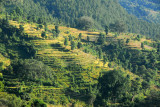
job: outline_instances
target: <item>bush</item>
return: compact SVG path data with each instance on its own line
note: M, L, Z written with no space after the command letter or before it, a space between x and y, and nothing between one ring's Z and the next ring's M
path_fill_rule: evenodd
M54 76L54 72L47 66L45 65L40 61L39 61L32 59L27 59L25 60L20 63L18 64L20 65L14 66L14 70L16 66L17 68L18 66L18 68L15 73L17 75L21 78L28 80L31 80L36 81L42 79L40 80L45 80L50 79L48 80L53 80Z
M34 100L33 101L31 105L33 107L47 107L47 106L42 100L36 99Z
M91 28L92 28L92 27L94 23L93 19L91 17L84 16L80 18L79 19L78 26L77 27L81 29L87 30Z

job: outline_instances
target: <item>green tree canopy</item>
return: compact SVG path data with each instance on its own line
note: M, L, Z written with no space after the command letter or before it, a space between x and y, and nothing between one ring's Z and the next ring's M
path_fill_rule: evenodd
M100 91L102 95L102 98L105 99L110 99L112 100L120 98L121 96L122 95L130 91L131 87L130 85L130 81L129 78L127 78L121 70L112 70L114 71L110 71L104 74L99 80Z
M111 23L109 26L110 30L113 32L115 32L120 33L125 31L126 29L126 24L125 26L124 22L120 21L116 21L115 23Z
M92 18L87 16L82 16L84 17L80 17L78 21L78 28L87 30L93 27L94 22Z
M16 75L17 75L21 78L28 80L33 80L33 81L42 79L43 80L48 80L46 79L53 80L54 78L54 73L49 67L45 65L40 61L39 61L32 59L27 59L19 63L18 70L15 71Z

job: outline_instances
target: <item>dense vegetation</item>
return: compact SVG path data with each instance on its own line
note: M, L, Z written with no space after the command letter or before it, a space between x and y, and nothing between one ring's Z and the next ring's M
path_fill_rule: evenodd
M27 20L32 22L36 22L40 24L44 24L47 22L53 23L53 21L57 24L64 24L72 27L76 27L79 28L79 18L86 16L94 19L94 27L91 28L94 29L103 29L104 26L108 25L117 21L118 20L123 20L123 23L126 24L127 31L135 33L138 33L146 35L152 37L156 37L160 32L159 27L160 26L153 23L149 23L145 21L141 20L139 20L134 16L128 14L125 10L118 2L118 0L94 0L94 2L93 2L89 0L80 0L82 1L76 0L67 1L55 0L45 0L47 1L41 0L26 0L24 1L19 0L15 1L8 1L4 2L4 9L11 15L11 19L18 20ZM26 5L29 3L31 5ZM80 5L83 4L85 5ZM157 18L158 20L158 15ZM19 18L21 19L16 19Z
M77 27L77 21L80 17L85 16L87 16L93 18L95 22L95 28L102 29L106 25L108 25L117 21L118 20L123 20L126 25L128 29L126 29L130 32L138 33L147 35L151 37L158 35L160 30L158 29L160 29L158 25L144 21L136 19L137 18L133 16L128 14L120 5L117 0L94 0L94 2L90 0L80 0L82 1L77 0L65 1L57 0L51 1L53 0L42 1L44 0L34 0L37 2L39 1L44 7L45 5L48 9L50 13L53 13L53 16L58 18L61 19L62 22L65 22L65 24L70 25L73 27Z
M160 8L160 1L158 0L119 0L120 3L129 13L134 15L141 19L149 21L149 22L160 23L160 18L159 20L160 14L159 12Z
M142 35L134 33L128 33L127 31L151 35L156 35L158 38L159 28L155 24L137 20L135 17L128 15L118 3L118 1L106 0L95 0L95 2L83 0L80 1L76 0L64 1L54 0L29 0L5 1L3 0L0 23L0 106L13 107L45 107L49 105L78 106L84 106L88 107L92 106L96 107L117 106L131 106L135 107L140 106L160 106L160 71L160 44L159 40L151 40ZM78 29L61 26L62 22L64 23L78 28ZM58 21L51 16L59 18L59 21ZM97 29L105 29L104 30L98 31ZM95 31L91 32L92 29L96 29ZM117 15L113 15L114 12Z

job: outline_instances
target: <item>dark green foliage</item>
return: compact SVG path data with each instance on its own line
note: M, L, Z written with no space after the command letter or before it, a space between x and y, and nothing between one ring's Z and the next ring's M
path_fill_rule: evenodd
M78 46L77 44L78 49L82 48L82 46L83 46L81 42L78 42Z
M42 38L46 38L47 36L46 37L46 32L42 32L41 35Z
M103 53L101 48L98 49L99 53L99 58L102 59L103 57Z
M130 92L131 88L130 84L131 82L125 75L124 77L124 73L120 70L114 70L112 71L107 72L100 78L99 79L99 85L101 96L101 101L103 100L102 99L107 101L109 104L109 102L112 103L112 102L116 103L123 99L123 97L126 97L122 95L124 95L129 92ZM102 102L98 102L100 104L98 105L103 105L103 103ZM107 106L106 103L105 106Z
M69 45L68 44L68 40L69 39L65 38L64 43L65 46Z
M20 32L23 32L24 30L24 29L23 25L20 25L19 28Z
M109 31L109 30L108 26L105 26L105 32L107 36Z
M82 33L79 33L78 38L80 41L82 38Z
M88 35L87 37L87 42L91 41L90 40L90 37Z
M73 39L72 35L69 35L69 41L72 41Z
M140 19L143 19L149 22L160 23L160 21L159 17L160 13L158 13L158 12L160 8L159 3L160 5L160 1L158 0L119 0L120 4L131 14L132 14L136 16ZM157 14L154 14L154 18L151 14L153 11ZM134 3L134 7L133 5Z
M20 95L22 100L30 101L31 99L30 95L28 94L30 93L21 93L21 95Z
M127 39L126 41L127 45L130 41L130 39Z
M25 106L25 102L21 100L21 99L14 95L10 95L12 96L6 95L8 96L2 97L0 95L0 106L3 107L20 107Z
M23 61L19 61L18 65L13 65L14 70L15 68L15 73L18 77L26 80L30 80L34 81L41 80L45 81L47 79L54 80L54 73L49 67L45 65L40 61L39 61L32 59L27 59Z
M97 41L99 44L104 44L105 43L105 39L106 39L104 34L102 33L101 32Z
M35 50L33 48L33 44L32 44L28 41L32 39L28 37L29 36L23 33L23 28L21 25L20 29L18 29L10 25L9 24L6 20L0 20L0 27L2 32L0 34L0 38L1 36L0 41L1 41L0 48L2 55L4 55L6 57L10 57L12 59L17 58L19 56L23 57L22 56L27 58L28 57L34 56L35 52ZM18 52L15 52L16 51Z
M17 1L7 1L9 2L5 1L4 4L5 4L4 7L5 7L7 12L8 12L10 16L9 18L10 18L17 21L25 21L27 20L31 22L35 22L40 24L44 24L44 22L52 22L53 20L53 18L49 12L43 7L38 3L36 3L32 0L26 0L22 2L19 0L15 0ZM31 5L28 5L29 4Z
M42 26L44 25L40 24L37 26L41 29L44 27Z
M144 45L145 44L141 43L141 48L144 49Z
M149 36L152 35L152 37L160 33L160 26L153 23L149 23L145 21L141 20L138 20L135 16L129 15L123 7L121 7L117 0L106 0L108 1L100 0L94 0L94 2L89 0L78 0L66 1L56 0L52 1L50 0L46 0L45 2L42 0L36 0L34 1L39 2L48 9L50 13L54 13L52 15L60 19L67 24L70 24L72 28L73 27L77 27L76 26L78 23L77 19L78 19L83 16L87 16L90 17L90 16L94 19L95 23L94 22L95 27L99 29L103 29L104 27L102 26L108 25L117 21L118 20L123 20L124 22L124 23L128 29L127 29L129 32L138 33L144 34ZM83 4L84 5L79 5L79 4ZM64 5L67 4L69 5Z
M47 106L42 100L36 99L32 101L34 102L30 105L33 107L47 107Z
M126 29L126 24L125 26L124 22L120 21L116 21L116 22L109 25L109 28L111 32L116 32L120 33L125 31Z
M71 50L74 50L76 47L76 43L73 41L71 41Z
M46 23L45 26L45 31L48 31L48 27Z
M93 24L94 23L92 18L90 17L84 16L80 18L79 18L77 27L81 29L87 30L91 28L92 28Z
M60 33L59 26L55 26L55 30L58 35Z

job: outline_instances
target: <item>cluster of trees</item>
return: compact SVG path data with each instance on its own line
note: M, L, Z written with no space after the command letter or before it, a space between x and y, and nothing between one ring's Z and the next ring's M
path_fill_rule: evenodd
M10 57L11 59L18 58L18 56L21 56L25 57L26 58L33 57L35 53L35 51L33 47L33 44L29 42L29 41L34 38L30 38L27 33L26 35L23 31L24 29L22 25L21 24L19 29L18 29L10 25L9 24L7 19L4 19L0 20L0 38L1 36L0 41L1 41L0 46L1 54L5 56L6 57ZM14 52L14 50L19 51L19 54L19 55L18 54L18 53Z
M48 80L52 80L53 82L54 78L54 72L50 69L52 68L50 68L40 61L38 61L34 59L27 59L23 60L19 60L18 62L14 61L15 62L11 65L13 69L14 70L9 72L14 72L14 75L27 81L37 81L41 80L43 81Z
M17 0L15 1L4 1L2 6L4 7L2 8L6 10L1 13L6 13L6 12L8 13L10 17L9 18L13 20L23 22L23 21L36 22L34 23L44 24L46 22L51 22L49 23L53 22L53 18L46 9L37 2L36 4L33 0L24 0L26 1ZM31 5L28 5L29 4Z
M64 41L64 45L67 46L68 46L70 40L71 50L75 50L73 49L78 48L79 49L83 47L81 40L82 40L82 33L80 33L77 41L74 40L74 36L70 35L67 37L65 37ZM89 41L89 37L87 35L87 41Z
M160 1L158 0L131 0L133 1L127 0L119 0L120 4L131 14L133 14L137 16L139 18L143 19L147 21L156 23L160 23L160 21L159 17L160 13L159 14L158 12L160 8L159 3L160 5ZM151 12L147 10L152 10L158 13L156 14L153 16L149 13ZM134 3L135 7L130 6Z
M35 0L38 4L38 2L42 5L46 7L53 16L54 17L56 17L60 19L68 25L68 24L72 26L73 27L78 27L86 29L88 29L88 25L89 25L93 22L92 19L94 20L94 26L98 29L104 29L102 28L106 25L108 25L111 23L115 24L117 20L123 20L125 25L126 25L126 31L132 32L134 33L138 33L146 35L153 37L154 36L159 35L160 31L159 29L160 29L159 25L157 25L153 23L149 23L145 21L139 20L134 16L128 14L124 8L119 5L118 0L112 1L114 0L106 0L108 1L100 0L94 0L94 2L90 2L90 0L80 0L82 1L76 0L69 1L53 0L55 1L47 0L46 1L40 0ZM84 19L88 20L86 26L82 26L85 21L84 20ZM83 5L78 5L80 4L85 4ZM81 23L82 24L81 26L79 25ZM79 22L80 19L80 23Z

